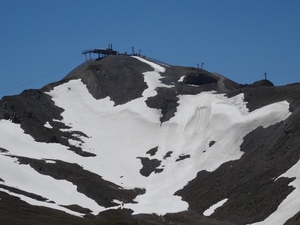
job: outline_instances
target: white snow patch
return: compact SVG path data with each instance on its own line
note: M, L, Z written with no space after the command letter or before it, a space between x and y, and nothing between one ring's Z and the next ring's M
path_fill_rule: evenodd
M183 81L185 77L186 76L181 76L179 80L177 81L179 82L183 82Z
M20 188L24 191L42 196L55 202L55 204L51 203L47 203L39 201L26 197L27 200L30 199L29 204L44 206L46 204L51 205L51 208L56 208L61 210L60 205L69 205L76 204L81 206L92 210L96 214L105 209L105 208L98 205L94 200L89 198L83 194L77 191L77 187L70 182L63 180L57 180L49 176L42 175L36 171L28 165L22 165L15 163L15 159L10 157L5 157L1 156L1 160L0 169L1 178L5 181L5 185L16 188Z
M161 73L165 72L166 69L164 67L157 64L149 61L143 58L136 56L132 56L132 57L137 59L140 60L140 61L145 63L149 65L153 68L154 68L155 72Z
M45 160L45 163L55 164L56 162L57 161L51 160Z
M113 202L119 204L119 206L122 210L124 207L124 203L123 202L116 199L114 200L113 201Z
M44 126L45 127L51 129L53 128L48 121L47 121Z
M209 216L213 214L215 210L223 205L228 199L226 198L222 200L213 205L208 209L203 212L204 217L205 216Z
M13 196L17 197L31 205L41 206L58 210L63 211L69 214L76 216L82 217L85 215L80 213L68 209L64 207L58 205L54 203L46 202L48 201L42 202L44 201L38 201L34 199L28 197L20 194L14 193L2 188L0 188L0 191L7 193Z
M149 64L153 69L154 67L154 71L145 72L143 73L146 84L147 82L148 88L144 91L143 96L143 97L147 98L152 96L156 96L157 94L156 88L159 87L163 87L170 88L175 86L173 85L168 85L164 84L159 80L162 78L160 74L161 73L165 72L165 68L159 65L152 62L146 60L140 57L135 56L133 57L143 62Z

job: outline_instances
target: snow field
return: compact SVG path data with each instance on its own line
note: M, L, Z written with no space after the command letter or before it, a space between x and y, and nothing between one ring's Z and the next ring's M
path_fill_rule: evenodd
M228 199L226 199L228 198L224 199L211 206L210 208L204 211L203 215L205 216L209 216L213 214L215 210L223 205Z
M104 209L104 207L99 206L95 201L87 197L81 193L77 192L77 187L71 183L67 181L63 180L57 180L49 176L42 175L36 171L28 165L19 164L16 158L11 157L7 157L5 154L1 154L0 157L1 162L0 167L0 173L5 185L16 188L29 193L33 193L41 196L51 201L53 201L56 203L38 201L25 196L15 194L15 196L20 197L27 202L31 204L43 206L48 206L46 207L62 210L69 213L71 211L59 205L68 205L77 204L83 207L90 208L93 212L98 213ZM36 158L37 155L31 155L29 150L31 146L35 146L33 141L32 143L27 145L29 149L24 151L32 158ZM81 215L78 213L74 212L70 214L79 215ZM2 123L8 121L0 121L0 126L2 126ZM7 150L14 149L14 146L12 146ZM54 163L51 160L50 163ZM14 152L13 150L9 152Z
M204 92L197 95L191 95L179 96L179 104L175 116L161 125L159 119L161 115L159 110L148 108L145 101L148 97L156 95L155 87L170 87L160 83L160 73L164 72L164 68L141 58L135 57L143 62L147 63L155 69L143 74L149 88L143 92L143 97L131 101L125 104L117 106L108 98L97 100L92 97L81 80L72 80L55 88L48 93L57 106L64 109L62 122L72 127L68 131L81 131L89 137L80 137L84 143L81 147L85 151L95 153L96 157L82 157L66 150L65 145L38 143L24 133L20 127L7 121L0 121L0 126L6 127L0 131L11 128L13 132L5 132L5 136L0 135L0 146L8 150L10 154L40 159L53 160L57 159L82 165L84 169L100 175L104 179L112 182L126 189L139 187L146 189L146 193L135 198L136 204L124 204L124 208L131 208L135 214L144 213L155 213L160 215L187 210L189 205L174 194L177 190L181 189L202 170L213 171L227 161L239 159L243 154L239 148L245 135L259 126L267 127L285 119L290 115L288 102L281 102L270 105L249 113L243 100L243 94L230 98L211 92ZM25 187L28 192L39 193L43 196L60 204L63 202L76 204L91 209L95 214L106 209L97 205L90 199L72 191L69 196L60 196L61 200L41 191L29 184L27 180L6 181L3 176L6 185ZM149 177L142 176L139 171L143 167L138 157L144 157L161 160L161 168L165 169L160 173L151 173ZM145 153L153 147L159 147L154 157ZM52 178L51 182L56 189L61 188L61 183ZM45 177L34 171L31 181ZM17 176L21 176L25 171L19 169L20 165L16 164ZM177 161L180 156L190 156L183 160ZM0 154L1 161L8 157L4 154ZM172 152L171 156L163 159L167 152ZM214 140L215 144L209 147L209 142ZM71 142L79 146L79 142ZM69 185L70 191L75 189ZM18 137L19 142L14 141ZM114 202L120 202L117 198ZM48 187L43 187L46 191Z

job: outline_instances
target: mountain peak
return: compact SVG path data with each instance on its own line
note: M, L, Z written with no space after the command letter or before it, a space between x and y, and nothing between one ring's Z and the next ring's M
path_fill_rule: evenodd
M39 222L50 211L65 224L86 223L113 223L117 221L126 221L133 224L164 224L169 223L192 224L251 224L257 222L268 224L276 218L278 225L288 220L295 221L300 205L294 201L300 188L297 183L298 145L298 133L300 101L299 85L284 87L274 87L270 81L265 80L256 82L251 85L240 85L219 74L196 68L159 64L144 57L113 54L80 65L60 81L47 85L40 90L28 90L16 96L4 97L0 102L0 144L1 176L0 196L6 203L12 201L19 207L18 214L24 220L24 209L28 214L27 221ZM27 211L35 212L42 207L41 217ZM15 210L8 210L8 216L15 214ZM53 219L47 224L57 224L57 220Z

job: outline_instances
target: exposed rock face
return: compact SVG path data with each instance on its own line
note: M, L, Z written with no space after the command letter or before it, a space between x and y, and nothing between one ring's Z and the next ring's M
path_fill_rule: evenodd
M108 97L115 102L115 105L124 104L129 101L142 96L143 91L147 88L147 86L143 78L142 73L152 69L148 65L141 62L131 57L108 57L101 60L96 61L93 65L88 67L85 74L82 77L82 81L86 84L88 89L93 96L97 99Z
M146 72L158 69L136 58L127 56L112 55L107 57L93 61L92 65L79 67L59 82L52 83L39 90L26 90L19 95L3 97L0 102L0 121L8 121L19 127L36 142L40 144L51 144L53 152L57 152L60 148L67 151L70 158L60 159L50 159L50 150L41 148L37 151L37 155L47 152L46 156L33 158L22 154L22 146L19 144L18 154L12 154L10 148L0 142L0 164L2 159L13 160L20 166L28 168L45 177L67 182L75 186L78 194L87 196L91 203L108 209L94 215L92 209L78 204L64 204L59 207L84 216L79 217L54 209L32 205L26 202L28 198L40 202L57 204L52 200L38 194L30 192L21 186L10 186L2 176L6 170L1 171L0 178L0 224L7 224L153 224L175 224L232 225L249 224L265 220L276 211L278 207L296 188L290 184L297 178L281 176L300 160L300 83L280 87L276 87L268 80L257 81L250 85L240 85L218 74L194 68L176 66L166 67L159 71L159 84L153 91L153 95L145 96L150 84L146 80ZM121 180L118 184L103 178L108 174L97 174L88 169L91 164L105 163L92 160L100 156L96 148L86 146L93 138L94 134L75 128L75 124L67 123L65 115L66 109L59 107L53 96L55 88L63 84L67 85L64 94L70 96L77 96L69 82L80 79L94 99L107 101L100 106L121 110L143 98L143 103L137 104L128 111L143 123L146 119L153 120L154 116L159 113L157 127L172 131L178 128L175 141L170 143L150 142L135 159L140 167L135 173L142 175L141 181L170 172L174 165L181 169L196 166L189 162L196 156L203 159L214 149L219 151L222 146L217 138L212 135L203 149L198 148L196 153L187 147L200 140L198 136L202 129L209 127L214 121L209 121L206 126L198 123L200 119L187 121L187 116L178 122L175 118L185 96L196 95L206 92L221 93L231 99L241 94L250 112L255 112L265 106L286 100L289 105L289 115L282 121L266 127L262 125L246 134L240 147L241 158L227 161L212 171L206 170L196 171L195 176L181 188L170 194L180 198L188 204L188 209L181 212L171 212L163 215L134 213L134 205L146 194L150 185L130 187L122 186L127 179L126 175L114 176L114 180ZM113 155L111 146L124 136L104 136L108 125L103 122L101 126L98 143L104 153ZM199 118L208 111L206 105L185 99L184 104L195 106ZM204 211L223 199L229 199L208 217L203 215ZM299 223L299 210L286 221L286 225ZM179 139L195 135L190 142L178 150ZM131 168L126 160L128 152L124 152L127 146L119 146L124 157L124 168ZM71 161L73 157L91 161L83 166ZM162 131L157 128L157 133L148 138L161 140ZM199 129L195 133L185 136L190 130L185 128L191 125ZM138 150L140 139L132 135L133 146ZM3 133L12 131L6 123L0 129ZM115 118L124 124L129 117L125 116L121 118L116 116ZM70 101L78 101L78 111L82 110L79 100L70 97ZM112 137L105 146L100 144L108 137ZM125 129L117 133L125 135L131 129ZM137 113L142 109L143 114L152 115L146 118ZM115 155L108 164L113 164L119 156ZM105 117L100 110L94 113L100 117ZM186 106L184 115L191 113ZM83 120L90 115L82 115ZM271 112L270 117L277 116ZM97 125L97 118L93 117ZM173 147L166 148L167 144ZM146 127L141 132L146 132ZM150 110L144 110L147 106ZM241 122L235 125L241 126Z

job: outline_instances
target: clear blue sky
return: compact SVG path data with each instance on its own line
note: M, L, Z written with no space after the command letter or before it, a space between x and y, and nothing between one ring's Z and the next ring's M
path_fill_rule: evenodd
M197 63L204 63L204 69L213 72L217 72L239 83L252 83L263 78L266 71L269 78L275 85L284 85L289 83L300 82L300 0L147 0L63 0L59 1L45 0L0 0L0 47L1 51L0 60L1 71L0 96L18 94L25 89L40 88L48 83L60 80L70 71L85 60L81 50L96 48L106 48L111 42L114 49L120 52L131 52L132 47L143 54L166 62L172 65L192 66L197 67Z

